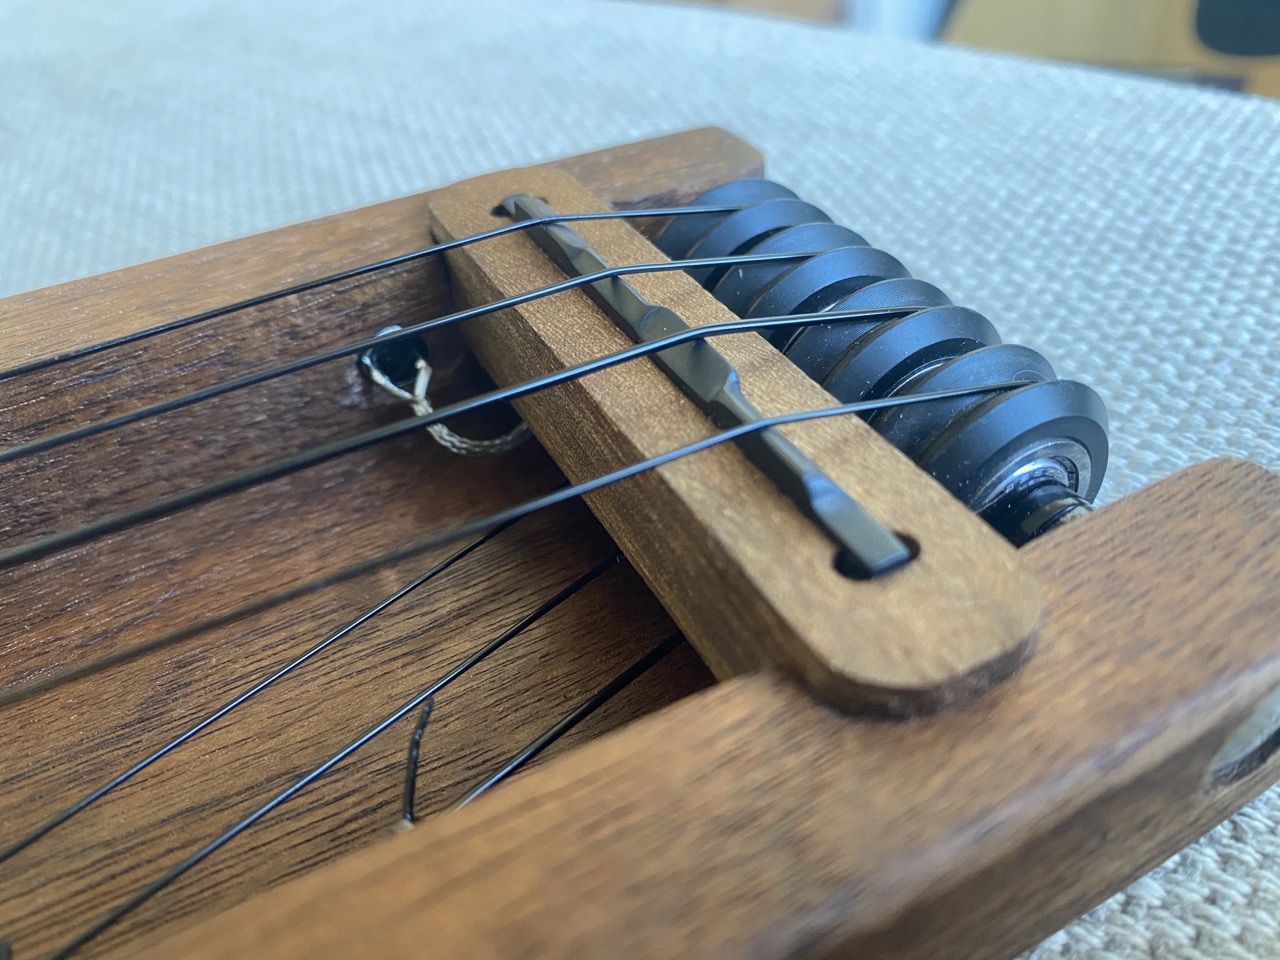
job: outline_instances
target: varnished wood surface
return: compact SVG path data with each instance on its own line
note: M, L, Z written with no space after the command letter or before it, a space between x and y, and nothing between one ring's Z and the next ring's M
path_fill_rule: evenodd
M847 417L790 425L781 431L883 524L920 544L920 555L906 567L870 581L856 581L837 572L835 547L737 449L727 444L606 488L587 498L597 514L717 674L723 677L780 664L848 711L910 715L965 703L1014 671L1027 655L1039 613L1039 583L1024 570L1010 545L859 419ZM567 476L577 483L713 434L711 423L647 357L538 394L516 403ZM467 323L465 332L496 381L514 383L603 356L631 343L581 291L572 291ZM559 170L521 170L490 175L437 191L430 206L445 239L477 233L504 222L490 213L503 198L520 191L542 198L558 213L599 209L599 202ZM514 235L449 253L454 287L472 303L489 302L556 282L562 275L528 237ZM710 341L738 371L746 397L766 415L833 406L835 401L759 335L750 333ZM668 307L693 326L735 319L688 275L675 271L628 278L646 300ZM609 264L645 263L665 258L623 222L594 222L573 225Z
M426 569L450 550L394 565L33 696L31 692L72 670L149 647L169 632L293 590L428 534L551 488L560 474L534 444L496 461L453 458L424 437L411 437L0 575L0 697L23 698L0 709L0 848ZM584 507L569 506L521 524L103 802L0 867L0 937L11 937L19 960L41 955L262 802L440 673L615 550ZM402 416L407 410L359 381L351 362L339 362L118 433L0 468L0 540L5 546ZM306 294L11 382L0 393L0 440L5 446L374 332L384 325L429 319L452 306L435 264L424 262ZM424 197L413 197L0 302L0 367L7 367L430 242ZM673 629L635 574L622 566L602 578L441 697L424 746L419 808L439 809ZM130 954L138 936L206 916L394 829L409 729L398 727L80 955ZM670 202L730 177L759 173L759 154L723 132L706 130L565 163L616 203ZM565 747L704 686L710 677L686 647L569 737ZM437 341L441 375L465 381L476 374Z
M447 814L140 953L141 960L184 957L192 960L469 957L869 957L920 960L1010 958L1176 850L1256 794L1276 773L1273 759L1230 785L1209 775L1218 748L1279 681L1280 479L1249 463L1220 461L1193 468L1053 533L1022 552L1044 583L1046 604L1039 651L1019 675L967 710L902 724L847 720L769 672L726 682L583 747L455 814Z

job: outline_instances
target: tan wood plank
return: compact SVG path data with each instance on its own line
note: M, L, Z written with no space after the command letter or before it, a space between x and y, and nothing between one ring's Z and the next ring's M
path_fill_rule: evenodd
M594 493L589 503L716 673L722 677L780 663L845 710L911 715L965 702L1010 674L1026 657L1039 611L1039 584L1020 566L1014 549L860 420L849 417L789 426L782 431L882 523L920 543L920 556L905 567L870 581L855 581L837 572L835 546L728 444ZM651 361L645 358L519 401L520 409L568 477L578 482L700 439L713 432L709 422ZM469 322L466 331L483 363L499 383L515 382L611 353L631 342L578 290ZM468 236L501 222L489 212L506 196L523 191L544 199L559 213L597 209L599 201L561 172L524 170L491 175L440 190L430 204L443 237ZM562 275L528 237L514 235L449 254L454 283L473 304L552 284ZM755 333L714 339L713 344L737 370L748 398L766 415L835 405L833 399ZM693 326L728 321L734 316L685 274L675 272L634 277L631 282L651 302L669 307ZM621 265L665 259L646 240L619 222L574 224L608 263Z

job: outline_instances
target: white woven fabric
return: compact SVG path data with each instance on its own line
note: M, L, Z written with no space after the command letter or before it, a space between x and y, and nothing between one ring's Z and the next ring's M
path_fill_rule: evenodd
M711 122L732 129L766 150L772 173L963 302L988 314L1007 339L1043 350L1061 373L1095 385L1111 409L1113 455L1104 500L1211 455L1234 453L1280 469L1280 320L1280 104L1081 69L868 40L846 33L724 13L587 1L440 0L164 0L6 0L0 17L0 294L18 291L425 188L471 174ZM1037 958L1280 958L1280 793L1274 793L1034 952Z

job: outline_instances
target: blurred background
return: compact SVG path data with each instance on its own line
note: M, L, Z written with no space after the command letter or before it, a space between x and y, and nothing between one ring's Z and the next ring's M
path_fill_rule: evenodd
M1113 68L1280 98L1280 0L681 0L688 3L739 8L766 14L845 25L864 32L920 40L931 40Z

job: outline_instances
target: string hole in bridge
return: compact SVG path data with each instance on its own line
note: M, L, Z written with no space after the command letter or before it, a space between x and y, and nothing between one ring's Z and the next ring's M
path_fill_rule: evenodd
M848 550L841 550L836 555L834 562L834 567L841 575L854 580L868 580L873 578L865 573L863 569L849 555ZM920 555L921 549L919 541L911 535L898 531L894 531L895 535L905 544L909 551L911 560L915 560Z

